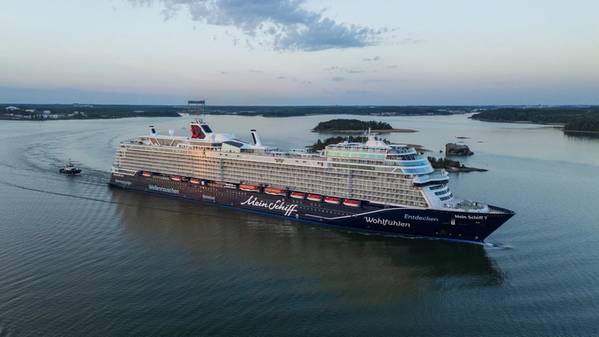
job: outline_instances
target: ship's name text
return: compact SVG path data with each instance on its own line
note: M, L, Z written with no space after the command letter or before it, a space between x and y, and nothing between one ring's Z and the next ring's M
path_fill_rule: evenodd
M484 215L466 215L456 214L453 216L457 219L472 220L486 220L488 216Z
M163 187L155 185L148 185L148 189L161 192L175 194L179 194L179 190L176 189Z
M286 203L282 200L278 200L273 202L269 202L259 199L255 196L250 196L248 199L241 203L241 205L247 205L257 207L266 208L264 209L283 211L285 216L290 216L297 212L297 204L290 204Z
M378 218L368 217L367 216L363 218L365 219L366 223L370 223L385 226L390 226L399 227L410 228L411 224L409 223L395 220L391 220L382 218Z
M412 215L408 214L404 214L404 219L409 220L426 221L433 222L437 222L440 220L437 218L428 216Z

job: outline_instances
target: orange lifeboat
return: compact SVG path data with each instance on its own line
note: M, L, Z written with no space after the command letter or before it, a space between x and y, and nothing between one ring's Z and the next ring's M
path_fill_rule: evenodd
M351 199L344 199L343 204L343 205L351 207L359 207L360 205L360 201Z
M308 194L307 199L311 201L320 202L322 200L322 196L317 194Z
M304 199L305 195L304 193L300 192L291 192L290 196L291 198L300 199Z
M267 187L263 190L265 194L281 196L286 196L286 190L278 188L271 187Z
M174 181L179 182L181 181L181 177L179 176L171 176L171 180Z
M192 184L200 184L200 180L196 178L190 178L189 182Z
M259 187L255 185L245 184L240 184L239 187L239 189L243 191L254 192L259 192Z
M333 204L338 204L340 203L340 199L336 197L332 197L328 196L324 198L324 202L326 203Z
M151 177L152 175L152 173L148 171L143 171L142 174L144 177Z

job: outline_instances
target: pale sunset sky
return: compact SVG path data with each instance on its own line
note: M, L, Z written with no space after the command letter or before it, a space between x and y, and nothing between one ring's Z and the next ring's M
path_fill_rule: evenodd
M588 104L599 104L599 1L595 0L455 0L451 1L433 0L327 0L323 1L279 0L248 1L236 0L2 0L0 7L0 103L74 103L184 104L187 99L205 99L212 105L363 105Z

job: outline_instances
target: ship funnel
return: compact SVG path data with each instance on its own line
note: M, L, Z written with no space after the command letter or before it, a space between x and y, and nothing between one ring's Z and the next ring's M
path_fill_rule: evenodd
M252 138L254 145L258 146L262 146L262 143L260 138L256 130L255 129L251 129L250 131L252 136Z
M154 135L153 136L157 135L157 132L154 126L150 125L152 126L149 126L150 130L150 135Z

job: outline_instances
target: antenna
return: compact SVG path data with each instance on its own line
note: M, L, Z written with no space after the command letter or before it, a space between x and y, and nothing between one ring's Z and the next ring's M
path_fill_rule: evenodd
M204 100L188 100L188 104L187 109L189 114L192 115L200 115L202 119L205 119L205 109L206 101Z

